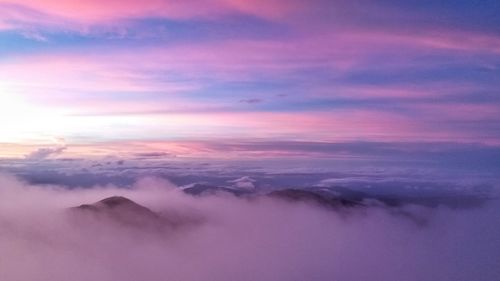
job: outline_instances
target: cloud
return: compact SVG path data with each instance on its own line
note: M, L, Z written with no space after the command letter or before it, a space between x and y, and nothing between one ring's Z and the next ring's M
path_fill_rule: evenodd
M145 130L160 138L185 132L184 127L195 127L180 138L193 138L195 133L210 131L208 138L216 135L224 139L225 127L236 127L252 136L278 134L284 136L328 140L333 138L372 139L389 138L459 140L492 142L498 140L498 100L493 93L497 90L495 58L488 59L488 53L498 48L498 39L479 34L452 32L453 42L434 42L443 39L444 35L424 32L410 35L399 33L390 29L379 31L346 28L327 35L319 34L263 38L229 36L223 40L208 39L194 42L181 40L173 44L160 44L153 39L143 44L111 44L108 40L86 43L85 47L94 51L83 51L77 44L48 52L33 48L0 65L0 76L5 77L7 90L35 104L69 113L60 122L68 123L79 134L90 134L82 129L95 122L84 121L82 126L74 126L82 115L99 115L98 127L113 116L124 115L133 120L122 126L115 126L109 131L116 135L118 128L128 127L141 122L132 135L143 135ZM244 87L236 88L229 99L228 94L212 95L214 84L223 89L232 89L237 81L251 82L259 90L270 83L274 86L266 90L270 96L284 92L291 94L287 99L265 100L265 106L234 106L234 96L242 105L263 103L261 98L249 98ZM169 132L149 127L159 123L157 116L161 115L167 119L178 119L177 114L190 115L182 119L195 120ZM66 40L67 34L58 34L54 46L89 39ZM454 42L473 42L464 51ZM437 57L432 61L419 59L427 53ZM169 120L158 126L172 126L179 123ZM291 128L289 124L296 121L307 125ZM89 137L103 140L102 132L98 132ZM475 50L476 42L483 42L484 46ZM154 114L155 122L143 121ZM477 69L478 75L466 74L473 70ZM168 95L172 93L190 93L186 95ZM465 55L465 51L470 51L473 56ZM16 53L18 48L6 51ZM209 94L210 99L199 98ZM194 32L199 32L200 28L192 28ZM172 73L168 77L160 73ZM271 122L259 122L271 118ZM196 23L201 28L205 23ZM42 125L42 131L49 125Z
M497 263L500 251L500 226L497 219L499 209L496 202L477 210L457 211L441 208L426 208L407 206L403 211L426 218L430 223L421 227L404 216L396 216L382 208L367 209L341 214L306 204L290 203L273 199L243 200L225 196L195 198L184 195L168 183L152 180L139 183L130 189L118 189L113 187L69 190L59 187L46 187L28 186L10 177L3 176L0 191L0 246L2 250L2 281L49 281L75 280L125 281L142 280L152 281L169 279L189 281L209 280L270 281L310 280L377 281L395 280L488 281L500 279ZM78 221L67 213L67 208L97 201L112 195L125 196L163 216L190 217L203 217L200 222L187 228L179 228L164 232L117 226L99 218Z
M140 158L162 158L171 157L175 157L175 154L173 154L165 152L142 152L138 153L135 153L134 156Z
M263 101L262 99L254 98L250 99L242 99L238 102L243 103L254 104L258 103L262 103Z
M282 18L304 6L300 1L286 1L278 0L270 1L254 0L250 1L230 0L217 0L208 2L196 0L188 0L180 2L168 0L147 0L140 3L130 0L101 2L94 0L85 1L80 3L56 0L44 0L40 1L20 0L12 4L8 2L0 2L3 11L0 23L12 23L9 27L14 29L26 26L45 26L53 28L60 28L85 32L96 26L111 26L121 24L128 20L144 18L162 18L174 20L184 20L204 18L212 19L227 16L241 14L268 19ZM43 17L33 18L28 16L33 15L43 15Z
M25 38L41 42L47 42L49 41L48 38L39 32L33 31L23 31L22 34Z
M233 183L236 188L243 189L248 189L252 190L256 188L255 187L256 180L248 176L244 176L242 177L228 182Z
M378 160L414 162L439 163L456 166L475 168L494 168L499 166L500 146L496 144L492 145L477 143L435 142L414 142L396 141L392 142L376 141L350 141L328 142L306 141L236 141L225 140L216 142L210 141L196 143L200 146L215 152L239 155L254 155L260 157L291 156L324 157L332 157L340 159L351 159Z
M24 157L28 160L41 160L46 159L53 156L56 156L64 152L67 148L66 146L58 146L60 147L44 148L40 148L37 150L32 152Z

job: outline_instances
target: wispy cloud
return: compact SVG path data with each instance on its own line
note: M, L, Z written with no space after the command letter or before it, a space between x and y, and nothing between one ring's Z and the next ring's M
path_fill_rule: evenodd
M146 135L148 139L167 141L177 138L199 140L265 137L274 140L334 141L355 140L378 141L470 142L497 143L498 139L498 63L499 37L490 26L499 20L492 12L497 7L489 2L476 7L477 14L464 13L465 7L442 2L422 4L426 10L407 2L397 6L387 2L376 4L362 0L363 10L346 1L247 1L181 2L147 0L140 3L133 1L103 3L92 1L78 4L55 0L2 3L0 39L9 43L1 45L0 88L7 98L0 98L3 120L23 120L20 125L10 128L1 141L36 139L41 130L51 136L63 136L76 145L88 142L136 141Z
M263 100L256 98L253 98L249 99L243 99L239 101L241 103L254 104L263 102Z
M26 155L26 159L31 160L41 160L46 159L52 156L56 156L64 152L67 148L66 146L61 146L57 147L45 148L40 148L35 151L31 152L30 154Z

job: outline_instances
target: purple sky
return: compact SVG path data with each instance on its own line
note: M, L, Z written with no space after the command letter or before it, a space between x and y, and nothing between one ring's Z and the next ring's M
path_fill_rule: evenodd
M442 154L465 159L472 155L482 163L496 164L500 150L500 2L493 0L474 1L316 0L255 0L169 1L165 0L119 1L0 0L0 157L23 157L32 153L48 157L78 157L112 155L128 156L144 153L161 153L165 155L236 158L243 157L305 156L310 157L391 157L406 152L412 155Z

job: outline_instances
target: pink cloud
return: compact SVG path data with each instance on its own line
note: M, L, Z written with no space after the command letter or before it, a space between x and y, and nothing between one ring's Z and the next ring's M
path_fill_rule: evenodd
M175 1L171 0L148 0L142 1L124 0L96 1L98 0L79 1L69 0L18 0L14 5L9 2L0 1L0 6L4 6L7 11L3 13L4 22L18 22L16 25L1 25L5 27L18 27L20 22L33 23L49 26L76 29L85 32L91 25L114 25L126 19L158 17L177 19L205 18L209 19L235 13L242 13L270 19L281 18L304 7L304 3L296 0L291 1L277 0L268 1L260 0L245 1L237 0L212 0L208 1L196 0ZM43 17L34 18L26 16L27 11L38 14Z
M414 105L415 109L422 112L422 114L431 118L437 118L448 121L473 121L496 120L500 121L500 117L498 113L500 112L500 105L496 104L472 104L457 102L451 102L443 104L433 104L429 103L425 104L418 104Z
M51 108L66 108L76 115L158 115L158 126L149 125L150 119L132 124L131 132L126 138L145 134L137 128L145 128L156 138L168 138L168 134L190 138L228 137L232 134L250 137L261 135L271 138L312 139L329 140L366 138L371 140L438 139L452 140L459 137L469 141L473 137L450 126L445 131L432 120L451 121L490 118L497 108L479 109L459 107L423 104L409 105L409 109L422 108L425 116L417 118L408 117L405 113L393 113L370 110L310 111L288 113L242 112L227 107L227 103L214 101L199 101L183 97L183 93L204 88L204 81L230 82L235 81L252 81L264 77L270 80L301 78L312 85L298 100L315 96L359 98L396 98L400 99L429 98L447 92L459 93L464 91L462 85L438 84L382 86L358 86L333 89L316 85L313 77L302 74L310 69L323 69L333 81L355 70L379 70L413 68L429 63L417 60L420 54L446 53L460 61L470 60L469 54L497 54L500 49L500 39L496 36L467 31L439 30L420 33L406 32L397 28L389 30L348 25L331 31L330 20L323 25L318 21L307 22L296 21L303 28L291 37L269 40L237 40L202 42L190 45L181 45L94 50L90 49L58 52L51 54L18 56L3 61L0 67L0 86L32 103L41 103ZM47 0L43 1L20 0L17 4L42 12L40 19L47 25L74 22L89 24L102 24L127 18L156 16L178 18L212 17L236 11L260 16L289 23L293 21L285 16L293 14L300 5L295 2L287 7L283 1L258 1L221 0L212 2L200 1L175 2L171 1L109 1L105 3L93 0L84 2ZM11 6L10 10L0 12L1 16L22 21L39 20L17 6ZM170 95L164 102L149 98L140 99L140 93L161 91L163 97ZM112 92L137 92L137 99L125 100L118 98ZM9 22L0 20L0 28L11 28ZM183 127L193 128L192 136L187 134ZM160 134L162 128L168 128L165 133Z
M402 46L414 48L444 50L486 52L500 53L500 38L494 35L466 30L451 29L438 26L421 28L414 26L409 29L394 26L389 29L375 25L371 26L358 24L359 8L343 1L335 1L327 5L318 1L311 2L295 0L290 1L278 0L217 0L207 1L197 0L177 1L167 0L123 1L113 0L104 2L95 0L83 1L43 0L18 0L15 5L0 1L0 29L12 28L19 24L33 28L38 25L76 29L82 32L90 32L89 27L94 25L124 27L126 19L159 17L177 19L194 19L201 18L214 19L224 15L239 13L252 15L281 22L291 27L301 36L300 42L285 42L279 47L286 52L292 48L307 53L321 51L324 55L327 51L330 56L337 54L337 61L348 53L361 55L367 51L371 53L383 51L392 46L390 53ZM388 13L392 18L396 12L408 17L415 17L415 14L410 14L406 11L390 10L390 7L383 7L365 3L365 10L374 14ZM322 9L330 12L329 16L321 13Z
M500 37L481 33L480 32L460 31L448 29L436 28L438 30L427 30L421 33L398 31L400 30L390 31L380 31L367 29L363 30L358 30L351 33L349 40L359 44L363 41L367 41L376 44L399 46L404 45L416 48L441 49L448 50L486 52L496 53L500 52Z
M446 122L454 118L447 113L458 112L453 105L444 111L425 104L413 104L409 107L427 113L417 119L404 113L394 113L364 109L356 109L328 111L270 112L239 112L223 102L212 101L208 103L182 96L182 92L198 87L196 80L207 76L219 81L250 78L257 69L271 76L286 75L291 71L290 67L304 67L299 63L295 66L293 60L309 62L315 64L312 53L293 58L294 50L288 53L279 51L280 45L269 44L248 46L239 41L227 46L236 50L247 50L244 56L231 52L217 51L216 44L203 51L197 47L183 48L155 49L138 57L126 51L118 51L112 54L95 54L83 56L76 54L54 56L34 56L7 61L0 66L0 75L8 80L7 88L31 103L38 103L42 106L63 109L77 117L82 125L87 115L100 115L109 117L113 115L126 116L135 120L128 125L126 139L135 139L134 135L142 136L150 131L152 138L163 139L173 136L192 139L232 137L236 134L242 137L266 136L266 138L291 139L341 140L365 138L371 140L423 140L436 139L453 140L457 138L470 141L474 136L450 127L446 130L434 125L428 116ZM357 87L322 93L318 91L319 95L346 96L350 98L393 98L432 97L445 89L455 93L457 89L451 88L447 85L436 84L431 86ZM172 82L156 81L146 73L176 71L187 78L184 82ZM158 97L166 97L164 102L149 98L141 99L141 91L162 91ZM126 100L107 92L136 91L136 99ZM488 118L480 108L460 120L468 120L472 116ZM273 51L258 53L263 49L269 48ZM496 112L494 107L486 112ZM190 134L183 128L190 128ZM210 56L209 50L216 51ZM286 64L287 59L291 60L290 64Z

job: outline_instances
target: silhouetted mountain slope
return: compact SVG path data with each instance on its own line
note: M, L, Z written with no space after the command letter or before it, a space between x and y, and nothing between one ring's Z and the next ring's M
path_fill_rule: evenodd
M144 206L140 205L129 199L121 196L115 196L106 198L93 204L84 204L77 207L77 209L94 211L97 212L108 212L115 211L120 212L124 211L128 212L132 212L139 215L150 216L157 216L154 212Z
M389 207L399 207L410 204L419 205L429 207L446 206L452 208L470 208L479 207L490 199L481 194L467 193L464 191L448 190L444 189L424 190L412 191L411 193L405 190L397 194L394 193L384 192L378 189L365 190L348 188L339 186L327 187L311 187L312 190L317 191L326 190L336 194L337 197L352 201L359 202L369 199L377 200Z
M187 194L196 196L213 195L223 192L231 194L236 196L240 196L252 194L252 191L225 187L202 184L197 183L189 187L183 189L183 192Z
M147 208L138 204L127 198L118 196L114 196L102 200L92 204L85 204L72 208L73 214L77 215L82 219L90 219L105 220L125 226L145 227L146 226L161 226L165 224L165 222L159 215Z
M363 206L360 202L345 199L341 198L328 197L324 195L311 191L302 190L298 189L286 189L274 191L266 195L271 197L294 202L309 202L318 204L325 207L335 208L350 207Z
M71 208L72 214L78 216L79 222L105 221L127 227L148 228L152 228L165 230L199 223L203 220L198 217L171 212L161 213L157 213L127 198L119 196L114 196L102 200L92 204L85 204Z
M489 199L484 196L457 191L439 190L429 190L415 191L410 194L402 193L398 194L385 192L380 192L377 190L365 190L335 186L331 187L315 186L300 188L293 188L272 191L266 194L261 191L232 188L197 183L183 189L184 193L195 196L209 196L221 193L227 193L242 198L264 196L299 202L307 201L334 208L343 207L350 207L361 206L369 204L382 204L387 207L392 208L398 208L410 204L428 207L446 206L452 208L471 208L478 207L485 203Z

